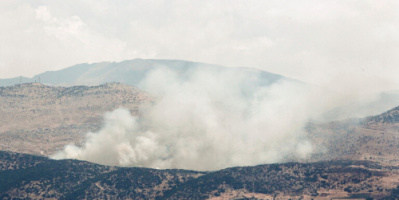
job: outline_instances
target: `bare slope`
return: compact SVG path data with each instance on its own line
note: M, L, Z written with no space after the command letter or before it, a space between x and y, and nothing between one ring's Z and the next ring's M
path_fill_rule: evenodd
M90 87L86 86L60 87L56 87L48 86L37 83L33 83L4 87L0 87L0 149L35 154L43 154L48 155L61 148L66 144L80 141L86 132L95 130L100 127L104 113L115 109L119 107L124 107L130 110L132 114L137 115L141 104L151 102L152 98L146 93L134 87L116 83L103 84L103 85Z

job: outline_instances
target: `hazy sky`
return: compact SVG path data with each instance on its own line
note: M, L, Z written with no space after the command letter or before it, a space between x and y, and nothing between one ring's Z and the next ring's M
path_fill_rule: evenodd
M366 90L399 88L398 74L399 70L399 1L369 1L365 0L353 1L348 0L336 1L299 1L295 0L287 1L249 1L222 0L214 1L176 1L148 0L144 1L122 0L87 0L71 1L49 0L1 0L0 5L0 78L13 77L21 75L30 76L44 71L61 69L79 63L109 61L117 61L136 58L157 58L189 60L231 66L254 67L312 83L334 85L340 88L362 88Z

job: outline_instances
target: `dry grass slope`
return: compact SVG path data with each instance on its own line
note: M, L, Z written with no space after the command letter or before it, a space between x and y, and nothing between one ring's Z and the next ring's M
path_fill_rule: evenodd
M106 111L111 111L119 107L124 107L130 110L133 115L138 115L140 106L153 101L153 97L142 91L134 87L116 83L110 83L92 87L84 86L62 87L53 87L44 85L37 83L31 83L7 87L0 87L0 132L0 150L7 150L24 153L49 155L69 143L74 143L82 141L85 133L89 131L94 131L100 128L103 115Z

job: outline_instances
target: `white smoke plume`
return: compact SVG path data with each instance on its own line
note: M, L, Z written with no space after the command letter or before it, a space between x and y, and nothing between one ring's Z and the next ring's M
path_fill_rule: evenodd
M317 95L312 91L305 84L286 79L282 79L269 85L261 84L262 76L256 72L244 73L239 70L225 70L195 69L183 76L170 70L162 69L153 71L141 84L143 88L158 97L155 103L142 110L144 116L140 119L132 116L128 110L121 108L105 114L105 123L102 129L95 133L88 133L85 143L81 146L69 145L62 151L52 156L52 158L59 159L71 158L85 160L107 165L151 167L149 168L176 168L200 170L213 170L227 167L289 161L290 160L306 158L312 151L312 146L305 136L303 128L306 123L323 106L319 104L325 96Z

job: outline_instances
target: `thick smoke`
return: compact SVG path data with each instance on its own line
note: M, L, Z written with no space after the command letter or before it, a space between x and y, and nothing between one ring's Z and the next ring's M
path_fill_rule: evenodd
M323 96L317 95L305 84L286 79L281 79L270 84L265 84L262 74L248 70L226 70L196 69L183 75L167 69L152 71L147 78L141 83L141 87L155 95L157 99L155 103L142 109L143 117L139 119L130 115L128 110L121 108L105 114L105 123L102 129L95 133L88 133L85 143L81 146L69 145L62 151L51 157L58 159L71 158L85 160L107 165L134 166L157 168L177 168L201 170L213 170L233 166L251 165L292 160L304 159L312 153L312 146L305 136L303 129L305 124L322 106L317 102L323 102Z

